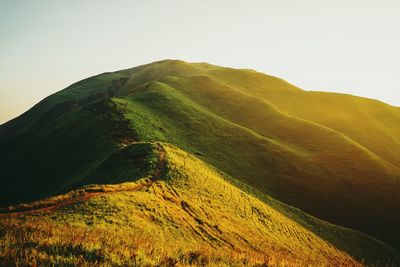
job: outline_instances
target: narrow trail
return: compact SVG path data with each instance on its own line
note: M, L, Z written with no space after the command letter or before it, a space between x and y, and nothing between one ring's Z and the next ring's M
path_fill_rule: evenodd
M162 145L158 144L157 145L157 149L159 153L158 154L158 159L156 168L154 178L156 180L161 180L162 176L165 166L165 159L166 153Z
M24 215L31 214L46 212L54 211L64 207L83 202L87 201L94 197L115 193L120 192L129 192L138 191L142 189L150 186L154 182L150 181L145 184L139 184L136 186L131 188L118 190L102 191L98 191L92 192L88 191L84 193L84 195L79 197L62 200L58 203L50 204L49 206L33 207L31 209L20 211L21 210L2 212L0 214L0 218L4 218L4 217Z
M15 210L9 210L3 207L0 213L0 218L40 213L46 212L50 212L78 203L87 201L94 197L115 193L120 192L128 192L139 191L144 188L149 188L155 181L163 179L162 178L163 171L165 167L165 158L166 154L161 144L157 144L158 156L158 160L153 179L145 182L147 183L138 184L131 188L126 188L107 191L106 192L107 188L93 189L89 188L85 191L83 196L75 197L64 200L60 200L60 202L54 203L47 206L43 206L27 208L27 210L17 210L19 209L24 209L20 207L16 207Z

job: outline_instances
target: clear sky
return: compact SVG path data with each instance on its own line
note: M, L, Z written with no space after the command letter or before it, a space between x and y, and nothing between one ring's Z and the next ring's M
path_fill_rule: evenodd
M169 58L195 62L206 62L225 66L255 69L284 79L306 90L334 91L348 93L378 99L400 107L400 1L396 0L298 0L252 0L198 0L133 0L129 1L117 0L57 0L24 0L0 0L0 124L20 114L45 97L79 80L102 72L117 70Z

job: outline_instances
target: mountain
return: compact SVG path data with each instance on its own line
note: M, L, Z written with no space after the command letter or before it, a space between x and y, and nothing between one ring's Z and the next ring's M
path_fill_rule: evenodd
M239 189L231 178L193 156L171 145L162 143L134 143L122 149L125 157L118 158L126 170L138 165L151 166L136 182L127 182L114 185L89 185L63 195L25 205L16 206L11 216L2 220L1 227L7 230L0 239L1 244L9 244L1 249L6 256L0 255L0 264L7 265L18 262L30 265L98 265L123 266L148 265L173 266L178 263L192 265L246 265L257 266L265 264L269 266L284 264L294 266L305 264L315 266L361 266L361 261L373 264L395 263L400 261L400 254L386 245L363 234L324 222L266 196L259 199L254 194ZM24 247L23 251L14 249Z
M116 184L135 181L144 177L155 168L153 159L142 161L146 151L144 143L162 142L170 144L194 156L217 169L228 177L235 177L237 190L257 190L256 198L268 205L265 199L274 199L300 209L323 220L367 234L395 248L400 249L400 152L400 109L377 101L349 95L304 91L280 79L251 70L241 70L221 67L203 63L190 63L174 60L167 60L111 73L104 73L78 82L47 98L19 117L0 126L0 160L2 164L0 175L0 204L5 205L33 201L66 193L91 184ZM285 215L315 234L315 230L302 224L302 219ZM365 258L365 250L361 253L345 252L357 259ZM317 234L328 243L334 240ZM282 212L291 206L283 205Z

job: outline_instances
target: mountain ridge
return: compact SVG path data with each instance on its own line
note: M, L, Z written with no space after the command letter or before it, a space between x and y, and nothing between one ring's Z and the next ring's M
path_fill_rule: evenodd
M106 161L124 157L122 147L138 141L145 142L158 141L168 143L197 156L202 160L261 192L327 221L363 232L399 249L400 232L396 227L400 221L400 210L396 203L400 203L400 154L400 109L375 101L346 95L303 91L281 79L254 71L225 68L208 64L166 60L120 71L100 74L73 84L47 98L19 117L0 126L0 158L4 165L1 175L1 202L5 204L35 200L66 192L91 183L121 181L135 177L144 170L132 170L118 174L118 159L114 162L116 169Z

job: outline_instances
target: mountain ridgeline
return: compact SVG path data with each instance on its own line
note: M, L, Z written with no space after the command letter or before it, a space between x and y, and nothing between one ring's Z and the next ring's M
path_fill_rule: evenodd
M240 236L245 245L232 244L234 237L210 227L216 217L207 217L212 208L206 205L201 212L201 192L207 182L216 187L209 192L218 207L233 201L228 196L237 196L235 202L245 210L234 219L250 234L254 231L265 233L275 230L257 222L246 223L242 216L254 216L254 210L263 211L257 216L278 212L280 217L270 217L277 230L286 219L290 221L288 230L301 239L288 241L292 245L295 258L303 258L301 240L308 238L321 249L323 255L336 255L342 264L356 264L357 260L377 261L380 256L396 260L400 246L400 109L375 100L341 94L304 91L281 79L250 70L233 69L202 63L190 63L174 60L167 60L111 73L105 73L80 81L46 98L24 114L0 126L0 158L2 165L0 173L0 204L4 206L33 201L67 193L92 184L112 185L144 181L145 177L154 176L158 187L166 189L188 215L203 214L200 219L205 232L199 234L204 237L209 233L222 243L246 247L253 251L262 250L262 236L256 236L252 247ZM209 181L194 170L185 170L192 175L175 174L164 181L172 165L179 165L176 154L189 159L192 165L200 170L208 169ZM149 146L159 154L157 147L163 147L175 160L174 164L166 160L168 166L156 165L161 156L149 156ZM184 190L191 191L199 198L196 203L182 202L178 195L185 195ZM186 231L195 238L196 234L184 221L177 221L178 227ZM322 257L312 254L315 263L332 262L330 256ZM176 207L165 204L164 208L174 214ZM226 221L226 232L233 227L232 222ZM180 177L190 177L190 182L179 181ZM218 214L234 212L228 207Z

